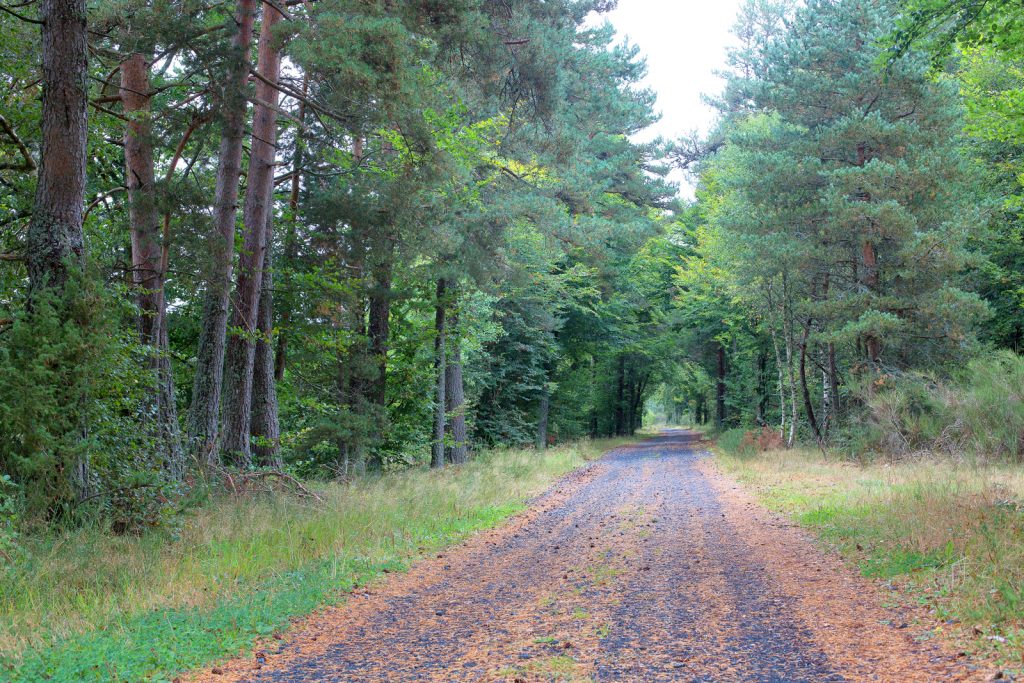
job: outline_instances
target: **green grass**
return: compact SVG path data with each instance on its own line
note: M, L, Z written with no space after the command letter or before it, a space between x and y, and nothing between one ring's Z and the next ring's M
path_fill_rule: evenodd
M542 456L528 449L487 452L471 464L438 472L417 470L344 485L322 485L316 489L325 501L321 504L280 495L220 499L195 512L175 539L159 531L139 537L113 537L90 529L25 541L17 564L0 567L0 681L168 681L178 673L247 649L257 638L286 629L290 619L343 599L346 592L386 571L401 571L420 555L457 542L473 532L499 524L561 476L616 444L596 441L557 447Z
M742 458L717 448L717 461L722 468L753 488L768 507L785 513L835 547L867 576L889 581L910 599L931 607L939 619L948 623L945 629L979 650L988 651L1017 666L1024 658L1024 466L968 465L937 457L910 461L855 464L808 451L769 452Z

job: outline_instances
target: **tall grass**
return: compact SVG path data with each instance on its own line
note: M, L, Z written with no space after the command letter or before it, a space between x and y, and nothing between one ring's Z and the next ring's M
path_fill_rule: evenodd
M27 681L40 672L66 671L62 680L80 680L95 670L95 680L105 680L110 671L158 681L168 671L223 655L295 615L338 597L335 592L389 567L399 569L418 554L457 541L472 531L495 524L516 511L559 476L597 456L613 444L594 441L558 447L541 454L528 450L488 451L466 466L438 471L412 471L344 484L327 484L316 487L323 504L277 494L215 500L194 513L176 537L156 532L138 537L115 537L89 528L58 535L24 539L17 562L0 567L0 679L5 667ZM159 613L165 622L193 631L182 651L159 652L132 659L130 650L156 647L150 615ZM265 614L249 626L237 624L256 607L238 607L257 594ZM225 640L219 625L222 620L241 630ZM70 669L59 661L71 652L83 662ZM122 657L124 661L100 662L106 657ZM209 630L211 642L201 642Z
M817 451L773 451L746 458L720 452L718 460L724 468L755 488L768 506L788 514L829 541L868 575L899 583L917 599L933 607L940 618L951 622L950 628L973 639L979 648L994 648L1018 664L1024 659L1024 467L1009 465L968 465L947 457L858 464L823 457Z
M1010 351L1000 351L975 359L951 379L941 379L927 374L913 373L883 379L874 383L867 397L869 411L865 427L865 437L886 452L900 454L927 451L959 456L979 457L985 460L1021 460L1024 456L1024 358Z

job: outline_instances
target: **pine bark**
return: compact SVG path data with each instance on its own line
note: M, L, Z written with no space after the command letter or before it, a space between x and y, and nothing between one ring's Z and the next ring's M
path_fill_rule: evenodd
M146 364L156 381L148 402L147 416L162 454L165 468L172 480L179 481L184 477L185 462L180 437L166 324L165 283L160 218L157 205L151 124L149 114L151 102L148 55L134 52L121 66L120 99L128 121L124 138L126 183L128 196L132 254L132 276L139 313L137 324L140 341L150 349Z
M215 189L213 230L209 242L211 256L191 404L188 419L188 432L200 460L209 464L219 464L219 453L216 447L222 386L234 247L235 228L247 107L246 90L249 72L249 56L255 13L256 0L238 0L235 14L236 32L232 41L231 65L224 90L221 111L222 126Z
M225 365L223 411L224 431L221 444L222 456L241 468L252 465L251 437L253 406L253 388L257 322L266 254L270 242L273 183L276 155L278 90L269 83L278 83L281 61L281 49L274 35L274 27L283 17L274 6L264 2L262 24L259 41L257 71L263 78L256 85L257 104L254 110L245 202L243 214L243 246L239 258L231 321L232 333L228 339Z
M461 356L461 345L459 337L459 314L457 307L453 310L451 317L450 358L446 365L446 384L445 395L451 445L448 450L449 460L454 464L462 464L468 461L468 450L462 363Z
M431 462L432 468L443 468L445 464L445 447L444 440L445 436L447 403L446 398L447 369L446 356L446 309L447 305L445 280L441 278L437 280L435 307L435 337L434 364L436 388L436 398L434 410L434 427Z
M264 265L257 321L257 339L254 359L253 398L251 433L255 443L253 447L256 465L278 469L283 467L280 449L279 407L275 382L275 355L273 341L273 249L270 243L273 221L272 212L266 216L267 244L266 261Z
M79 267L84 259L83 223L87 154L87 41L85 0L41 0L42 88L41 151L33 211L27 234L26 255L31 295L48 288L61 293L68 277L67 267Z

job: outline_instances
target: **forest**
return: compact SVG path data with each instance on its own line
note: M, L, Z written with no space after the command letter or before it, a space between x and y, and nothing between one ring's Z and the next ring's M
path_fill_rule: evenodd
M523 464L589 439L629 437L653 425L696 426L737 452L807 447L853 461L912 455L1020 463L1024 441L1024 10L1010 0L749 0L742 5L720 92L706 94L718 117L713 129L639 142L660 114L641 50L601 18L615 0L5 0L0 6L0 521L0 576L16 584L65 538L158 539L171 544L191 525L253 495L322 501L355 486L366 497L386 476L487 467L496 453L529 452ZM40 643L16 630L0 634L0 656L26 652ZM669 175L681 172L696 190L692 199Z

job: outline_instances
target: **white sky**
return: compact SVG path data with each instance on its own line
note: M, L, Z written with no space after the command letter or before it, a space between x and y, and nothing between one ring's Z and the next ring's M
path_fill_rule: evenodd
M725 64L725 48L734 41L731 32L742 0L620 0L618 9L603 16L614 25L620 39L624 37L638 46L647 60L648 74L645 84L658 94L657 108L662 114L662 119L643 138L648 139L660 135L671 140L695 129L706 131L714 119L714 111L702 101L702 94L716 94L722 89L722 81L713 74ZM674 173L672 179L681 182L681 192L685 197L693 194L681 173Z

